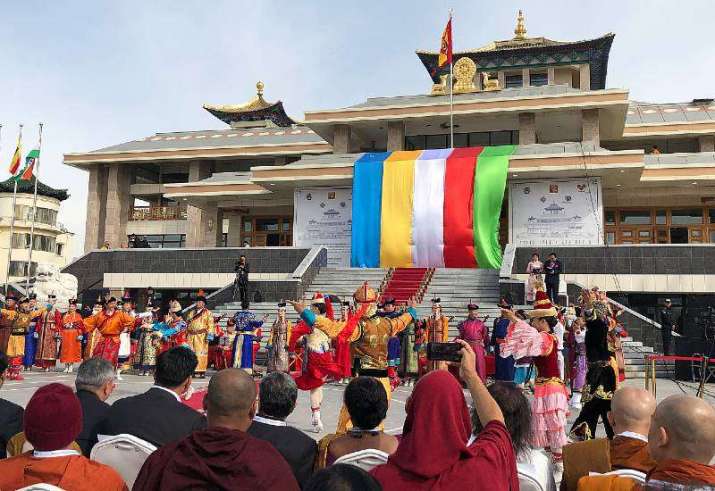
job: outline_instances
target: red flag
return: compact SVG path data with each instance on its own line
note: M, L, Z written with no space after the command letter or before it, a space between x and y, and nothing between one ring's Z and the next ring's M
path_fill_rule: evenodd
M452 63L452 27L451 23L452 19L450 14L450 17L441 38L441 44L440 51L438 59L438 67L441 68L447 65Z

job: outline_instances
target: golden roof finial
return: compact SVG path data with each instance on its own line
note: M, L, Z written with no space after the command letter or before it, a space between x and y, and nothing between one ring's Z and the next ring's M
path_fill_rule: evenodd
M527 30L525 26L524 17L522 10L518 10L517 23L514 33L515 35L513 39L518 40L522 40L526 39Z
M259 97L263 95L264 88L264 84L262 81L258 81L256 84L257 94Z

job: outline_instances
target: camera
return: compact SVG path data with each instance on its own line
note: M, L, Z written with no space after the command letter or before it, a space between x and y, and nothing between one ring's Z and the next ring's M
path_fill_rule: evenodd
M426 351L427 359L433 361L440 361L461 362L462 356L461 352L462 346L458 343L443 343L429 342L426 347Z

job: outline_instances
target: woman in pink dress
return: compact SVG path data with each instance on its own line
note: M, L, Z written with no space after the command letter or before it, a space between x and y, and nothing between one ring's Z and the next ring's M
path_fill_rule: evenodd
M526 283L526 299L527 303L534 303L537 287L543 282L542 278L543 264L540 260L538 253L533 253L530 261L527 266L526 271L529 276Z
M458 328L459 333L458 338L467 342L472 348L476 356L476 370L482 381L486 381L486 355L485 348L489 342L489 338L488 329L484 321L478 318L478 312L479 306L471 303L467 307L468 311L468 315L467 319L459 323Z

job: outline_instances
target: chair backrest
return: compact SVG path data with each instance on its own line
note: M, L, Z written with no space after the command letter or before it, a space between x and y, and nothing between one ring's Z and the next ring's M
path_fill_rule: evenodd
M19 489L16 491L64 491L63 489L53 485L45 483L39 483L33 484Z
M377 449L365 449L359 451L344 455L335 460L334 464L350 464L358 467L369 473L374 467L387 463L389 455L387 453Z
M518 471L519 489L521 491L546 491L540 482L534 477L524 473Z
M602 475L616 475L622 477L627 477L637 481L641 483L645 483L646 479L646 474L642 472L632 469L618 469L611 471Z
M128 434L121 434L116 436L106 437L99 436L99 441L93 448L91 452L90 458L96 461L109 466L116 470L123 478L129 489L133 487L135 481L142 466L149 455L155 451L157 447L135 436Z

